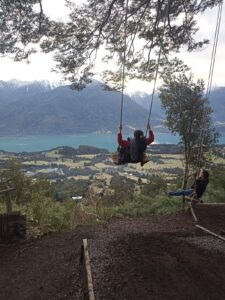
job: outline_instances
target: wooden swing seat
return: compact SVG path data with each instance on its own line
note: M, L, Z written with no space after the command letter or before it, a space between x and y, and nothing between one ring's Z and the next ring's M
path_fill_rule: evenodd
M125 163L121 163L119 159L119 153L117 150L115 153L114 151L111 155L111 158L114 164L117 165L125 164L130 163L139 163L137 162L129 161ZM143 164L147 163L149 160L147 155L144 151L143 158Z
M194 196L185 196L185 200L188 202L195 203L203 203L203 200L201 198L197 198L196 195L192 195Z

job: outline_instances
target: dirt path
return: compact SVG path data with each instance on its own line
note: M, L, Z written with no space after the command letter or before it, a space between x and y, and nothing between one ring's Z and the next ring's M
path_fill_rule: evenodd
M130 219L119 219L115 218L103 225L78 226L74 231L48 235L39 240L0 247L0 300L67 299L82 300L82 270L79 262L81 242L84 237L88 239L95 294L97 300L110 300L181 299L210 299L215 300L224 299L225 289L225 245L223 244L216 250L194 242L201 235L195 228L192 220L187 212L181 212L172 215Z
M43 237L42 240L30 241L20 244L9 245L6 247L0 247L0 263L1 267L0 278L0 299L3 300L49 299L82 299L81 273L81 269L79 265L80 251L80 247L82 239L82 229L72 231L59 234L54 234ZM85 230L85 236L87 234Z

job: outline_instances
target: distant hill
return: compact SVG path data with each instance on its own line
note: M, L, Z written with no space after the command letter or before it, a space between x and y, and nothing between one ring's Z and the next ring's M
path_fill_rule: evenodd
M75 91L66 86L61 86L53 88L45 83L39 82L17 84L10 82L0 82L0 107L1 111L0 120L0 136L17 135L41 135L66 134L79 133L102 132L116 132L119 123L120 113L121 93L113 91L104 91L99 82L95 82L82 91ZM124 96L124 110L123 119L124 129L145 128L147 120L148 112L142 107L133 101L128 96Z
M224 132L225 130L225 87L219 87L221 88L217 88L212 91L210 97L210 104L213 109L214 113L214 121L216 125L217 128Z
M80 145L78 148L74 148L69 146L58 147L53 150L57 151L60 154L64 156L68 156L79 155L87 155L92 154L90 155L97 154L109 154L109 152L108 150L95 147L91 146L84 145Z
M211 91L210 98L210 104L213 110L213 118L215 126L216 127L218 131L225 132L225 87L217 87ZM151 99L151 95L144 93L137 92L129 96L133 99L133 100L144 108L147 109L149 108ZM161 104L160 99L158 95L155 95L153 106L155 121L157 124L161 121L165 119L165 114L161 107Z
M21 135L49 135L99 132L113 132L117 131L120 117L121 92L109 91L104 90L99 82L94 82L82 91L76 91L72 90L67 86L55 86L45 81L23 82L16 80L6 82L0 80L0 136ZM123 130L129 132L136 128L140 128L145 129L148 116L148 112L151 98L150 95L137 93L130 97L125 95L124 99L123 118ZM225 88L219 88L211 92L211 103L214 110L214 116L216 125L223 131L225 127L224 115L225 107ZM164 113L160 106L160 101L157 96L154 101L151 120L151 123L157 131L164 132L168 130L161 124L165 118Z
M54 88L49 82L45 81L24 82L22 81L16 80L12 80L5 82L0 80L0 108L2 109L3 106L10 103L23 99L27 97L39 94L40 95Z

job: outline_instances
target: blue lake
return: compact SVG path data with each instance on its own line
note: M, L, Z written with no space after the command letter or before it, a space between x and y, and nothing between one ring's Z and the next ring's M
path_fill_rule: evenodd
M76 134L74 135L64 135L44 136L40 136L6 137L0 137L0 150L19 153L20 152L33 152L47 150L61 146L69 146L77 148L81 145L88 145L107 149L110 151L115 150L117 146L117 136L114 134L106 134L102 135L96 134ZM177 144L179 140L179 137L169 134L155 133L155 143L164 144ZM225 135L220 138L220 144L225 144ZM126 138L126 136L123 137Z

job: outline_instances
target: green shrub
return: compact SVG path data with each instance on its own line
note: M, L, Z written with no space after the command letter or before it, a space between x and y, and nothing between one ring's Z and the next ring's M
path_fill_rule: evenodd
M181 208L181 198L177 199L169 199L166 195L160 194L155 197L153 197L142 195L136 196L134 200L130 201L127 201L122 204L109 207L104 205L104 203L101 203L101 208L97 210L99 214L104 220L112 216L125 217L132 217L145 216L155 214L166 214L174 212Z
M76 209L76 205L77 204L72 201L67 201L63 203L56 202L52 204L50 208L49 206L44 215L44 219L43 220L44 224L48 224L50 228L58 231L66 229L70 229L75 225L74 222L74 216Z
M154 197L158 195L161 192L165 190L166 190L167 184L166 186L166 181L164 180L162 176L157 175L153 175L150 179L148 183L144 186L142 190L142 194L147 196Z
M13 204L13 209L16 211L20 211L27 215L27 219L31 227L35 227L39 229L40 232L47 232L50 230L61 231L59 230L69 229L76 225L75 217L77 210L77 204L73 201L57 202L48 197L47 197L40 193L34 193L30 202L23 205L18 205L15 201Z

